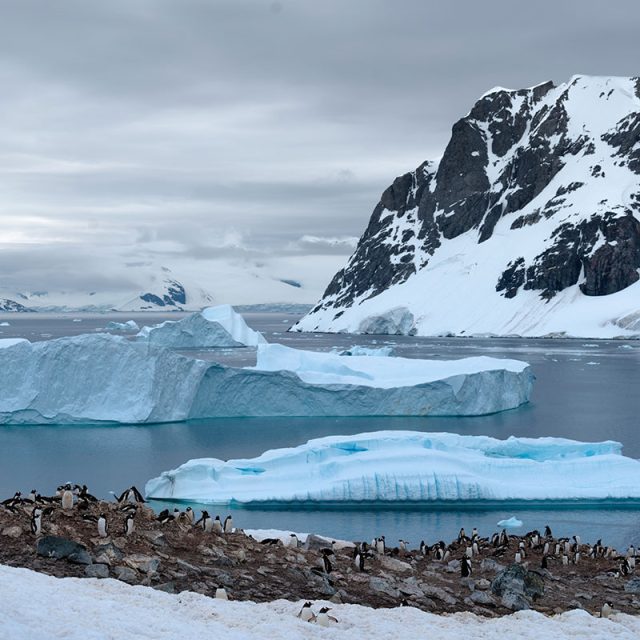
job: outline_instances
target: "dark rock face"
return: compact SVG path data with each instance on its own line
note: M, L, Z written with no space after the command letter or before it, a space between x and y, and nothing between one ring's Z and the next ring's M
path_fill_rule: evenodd
M159 295L151 293L147 293L140 295L140 299L144 301L159 307L177 307L186 304L186 293L183 285L176 281L172 280L169 280L165 282L166 287L166 293Z
M607 181L618 168L640 176L640 113L629 90L639 93L640 79L628 79L623 87L615 80L578 76L558 88L550 82L520 91L495 90L482 97L465 117L454 124L450 140L439 163L427 162L398 178L384 192L347 266L335 275L319 304L309 314L336 318L346 309L405 281L423 269L446 242L470 233L477 244L493 239L496 226L506 215L511 217L510 229L517 232L545 224L546 236L536 236L540 251L527 257L515 247L494 287L505 298L515 298L521 290L534 290L547 302L565 288L578 284L586 296L602 296L617 292L638 281L640 234L640 184L614 195ZM608 116L611 125L594 133L600 125L589 120L591 113ZM621 100L631 112L621 118ZM519 241L526 242L526 236L520 232Z
M1 298L0 301L0 311L11 312L26 312L31 311L27 307L13 300L9 299Z
M59 559L65 559L72 563L79 564L88 565L92 564L92 559L86 548L80 544L68 539L56 536L48 535L38 540L37 547L37 555Z
M497 575L491 583L491 589L494 594L501 597L503 605L514 611L530 608L532 602L544 595L544 580L540 574L530 571L518 564L512 564Z

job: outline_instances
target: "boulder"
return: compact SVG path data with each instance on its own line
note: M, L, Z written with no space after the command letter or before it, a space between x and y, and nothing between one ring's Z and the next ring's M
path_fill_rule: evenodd
M92 564L85 567L85 576L91 578L109 578L109 567L105 564Z
M520 564L512 564L497 575L491 583L491 591L502 599L502 605L514 611L530 608L532 601L544 595L544 579L540 574L528 570Z
M38 542L36 550L38 555L51 558L60 559L65 559L72 563L88 565L92 564L92 559L86 548L82 545L69 539L56 536L43 536Z

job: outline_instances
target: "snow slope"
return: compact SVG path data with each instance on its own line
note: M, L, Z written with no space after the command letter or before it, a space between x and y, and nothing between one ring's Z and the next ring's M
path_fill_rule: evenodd
M312 440L296 448L270 450L256 458L224 461L213 458L192 460L147 482L147 497L219 504L275 502L323 503L473 501L544 500L588 500L640 498L640 461L621 456L622 445L615 442L585 443L557 438L511 438L503 440L482 436L465 436L443 433L381 431L350 436L333 436Z
M45 423L59 424L104 421L131 423L162 422L211 417L342 415L476 415L514 408L528 401L534 376L526 363L488 358L475 358L453 362L408 360L401 361L388 357L356 357L300 352L280 346L259 345L258 367L252 368L234 368L183 356L165 348L108 334L91 334L33 343L24 340L0 342L0 423L14 424Z
M415 333L419 335L561 335L604 338L640 336L640 79L578 76L557 87L549 83L521 91L495 89L481 98L467 116L454 125L451 141L440 161L427 163L396 180L383 195L348 265L336 274L317 306L294 327L301 331ZM394 311L400 309L401 325L388 320Z
M550 618L532 611L524 611L500 618L481 618L471 614L435 615L410 607L375 610L357 605L339 605L318 601L313 604L316 612L322 606L329 606L338 623L329 630L296 618L303 602L277 601L266 603L224 601L189 592L172 595L147 587L133 587L111 579L102 580L68 578L60 579L23 569L0 566L0 640L43 640L53 638L73 640L202 640L206 638L223 638L227 640L288 640L330 638L349 640L403 638L408 640L427 637L436 640L471 640L483 638L514 638L532 640L549 637L559 640L583 638L593 640L634 640L640 636L640 618L617 613L609 619L599 619L584 611L575 610Z
M267 342L261 334L249 328L241 315L235 312L231 305L221 305L214 307L210 307L177 321L168 321L152 327L145 326L137 335L138 339L148 341L149 344L173 348L198 348L221 347L254 346Z

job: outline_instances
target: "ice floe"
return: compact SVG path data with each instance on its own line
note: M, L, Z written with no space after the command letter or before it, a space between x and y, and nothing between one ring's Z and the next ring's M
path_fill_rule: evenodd
M270 450L255 458L224 461L212 458L190 460L176 469L166 472L146 483L146 493L151 498L181 500L215 504L302 503L423 502L452 501L589 500L640 498L640 461L621 456L622 445L612 441L586 443L558 438L511 438L500 440L490 437L404 431L382 431L349 436L335 436L316 439L294 448ZM500 526L515 526L515 522L507 521Z

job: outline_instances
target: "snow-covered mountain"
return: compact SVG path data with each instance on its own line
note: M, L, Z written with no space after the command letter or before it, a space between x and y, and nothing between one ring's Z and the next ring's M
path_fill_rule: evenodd
M156 269L143 269L135 272L133 279L138 281L131 288L130 292L116 291L33 291L9 292L0 294L0 311L93 311L97 312L108 311L171 311L198 310L211 305L214 301L212 296L195 283L185 283L184 279L178 280L167 267L160 267Z
M397 178L382 196L348 264L335 275L317 306L293 328L299 331L416 333L420 335L514 334L532 336L554 334L599 337L640 335L640 78L574 76L568 83L557 86L549 82L524 90L492 89L479 99L468 114L453 126L451 139L440 161L426 161L415 170Z

